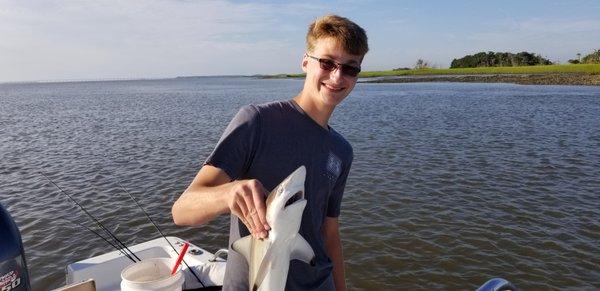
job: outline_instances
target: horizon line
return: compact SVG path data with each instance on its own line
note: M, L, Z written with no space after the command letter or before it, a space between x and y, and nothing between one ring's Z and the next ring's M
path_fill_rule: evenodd
M96 82L126 81L144 81L167 80L177 79L192 78L204 78L227 77L249 77L268 76L268 74L238 75L231 74L233 75L192 75L186 76L164 77L137 77L93 78L71 79L57 79L35 80L11 81L0 81L0 84L41 84L64 83L73 83Z

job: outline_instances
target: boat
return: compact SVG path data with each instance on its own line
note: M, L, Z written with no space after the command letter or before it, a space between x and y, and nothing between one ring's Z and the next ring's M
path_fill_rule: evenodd
M67 285L54 291L103 291L120 290L121 276L121 271L133 263L124 254L119 251L112 252L83 260L70 264L66 268L66 281ZM221 290L225 272L227 249L220 249L214 254L191 243L184 258L188 266L183 265L182 269L185 279L183 290ZM168 243L163 237L128 247L141 259L156 258L177 258L178 256L169 242L178 250L185 242L182 238L167 235ZM479 287L476 291L519 291L517 287L507 280L500 278L493 278ZM190 268L196 273L202 282L202 284L196 279Z
M57 289L61 291L70 291L74 290L83 291L91 291L96 290L101 291L120 290L121 276L121 271L132 263L124 254L119 251L112 252L83 260L70 264L66 268L66 280L67 286ZM184 257L187 266L183 265L182 269L185 279L183 290L220 290L223 282L225 272L227 249L220 249L214 254L191 243ZM176 249L180 248L185 242L182 238L171 236L158 238L129 247L140 259L157 258L177 258L178 255L170 244ZM501 278L493 278L482 285L476 291L520 290L510 282ZM202 283L195 278L190 269L195 271Z
M62 291L73 290L94 290L103 291L120 290L121 276L121 270L134 263L120 251L116 250L111 252L72 263L66 266L66 282L67 286L57 289ZM182 270L185 280L183 290L219 290L223 283L225 271L227 250L222 248L214 254L191 243L184 257L186 265L182 263ZM179 250L186 240L172 236L167 236L130 246L129 249L142 260L152 258L177 258L178 254L174 249ZM82 286L93 286L86 289L75 289ZM197 275L201 282L200 283L191 270Z

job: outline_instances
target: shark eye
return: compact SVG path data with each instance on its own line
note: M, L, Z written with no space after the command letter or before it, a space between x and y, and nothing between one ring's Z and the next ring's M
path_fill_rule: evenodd
M304 195L303 191L299 191L294 194L294 195L289 198L285 205L285 207L292 204L297 201L302 199Z

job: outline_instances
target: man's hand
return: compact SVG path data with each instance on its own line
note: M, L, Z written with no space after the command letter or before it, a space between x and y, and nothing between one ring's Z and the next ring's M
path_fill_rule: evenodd
M270 228L266 220L266 211L265 198L268 193L261 183L257 180L240 180L232 182L234 183L229 193L228 206L231 212L237 216L238 216L255 238L263 239L267 237Z
M229 212L239 217L255 238L266 238L270 229L266 219L266 210L265 199L267 192L261 183L257 180L240 180L232 181L225 171L209 165L204 165L190 185L174 204L172 210L174 222L178 225L197 225L205 223L222 214Z

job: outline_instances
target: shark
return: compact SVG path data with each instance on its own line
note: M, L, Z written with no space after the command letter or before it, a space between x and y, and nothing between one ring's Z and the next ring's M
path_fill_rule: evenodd
M269 193L266 203L266 219L271 229L266 239L256 239L251 234L235 241L232 245L232 249L245 257L249 266L249 291L280 291L285 289L290 261L296 259L312 265L315 255L313 249L305 239L298 233L304 209L307 203L304 194L304 187L306 175L306 170L305 166L300 166Z

